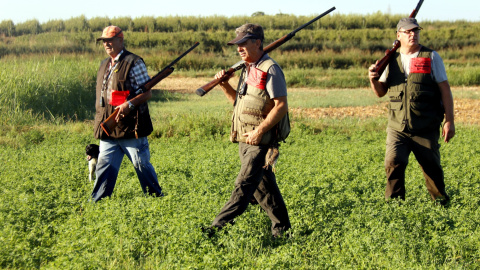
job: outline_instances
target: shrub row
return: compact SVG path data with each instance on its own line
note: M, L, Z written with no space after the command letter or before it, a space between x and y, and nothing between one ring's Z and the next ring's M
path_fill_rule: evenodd
M395 38L395 32L391 29L344 29L340 30L324 29L313 30L307 29L297 33L295 37L276 50L284 52L295 51L304 52L330 50L336 53L340 53L353 49L359 49L368 54L376 52L381 52L390 47L392 42ZM219 30L217 31L186 31L169 33L159 32L150 33L130 31L125 31L125 42L127 48L144 49L150 49L175 53L182 52L197 41L201 44L194 52L211 52L226 54L235 51L226 45L226 41L234 37L234 31ZM96 39L102 32L81 31L83 32L55 32L24 35L17 37L0 37L0 56L11 54L17 55L35 53L47 53L52 52L69 53L76 52L83 53L104 52L100 45L96 43ZM457 50L475 46L480 43L480 38L477 34L480 30L480 25L471 24L471 27L430 28L423 31L421 37L421 43L436 50ZM289 33L289 30L265 30L266 41L266 45Z
M237 16L229 17L216 15L203 17L187 16L174 16L160 17L146 16L134 18L128 17L94 17L89 19L82 15L65 20L52 20L42 23L35 19L15 24L12 20L3 20L0 24L0 35L11 36L18 36L28 34L36 34L46 32L67 32L90 31L101 31L104 27L112 24L117 25L126 31L151 33L156 32L206 31L230 31L247 22L258 23L271 30L283 30L294 29L315 17L315 15L309 16L298 16L285 14L267 15L262 12L257 12L249 16ZM346 15L333 12L312 24L308 29L393 29L401 17L407 16L407 14L390 15L379 12L366 15L351 14ZM424 21L421 26L430 27L450 27L455 26L463 27L480 24L463 21L448 22L444 21Z

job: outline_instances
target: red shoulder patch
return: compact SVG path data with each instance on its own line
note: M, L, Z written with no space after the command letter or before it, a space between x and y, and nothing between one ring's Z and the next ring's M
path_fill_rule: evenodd
M251 67L249 73L247 80L247 84L260 89L265 90L266 86L267 78L267 72L264 72L254 67Z

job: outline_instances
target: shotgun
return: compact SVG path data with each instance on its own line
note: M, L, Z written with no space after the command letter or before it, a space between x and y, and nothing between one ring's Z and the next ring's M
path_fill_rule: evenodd
M187 54L200 44L196 41L195 44L164 68L154 76L136 90L134 92L134 96L147 92L162 80L170 75L174 70L173 64L174 65ZM111 133L117 125L117 121L115 119L119 111L119 108L116 108L114 112L104 121L100 125L101 127L109 137Z
M378 80L386 68L392 58L394 54L400 46L400 42L397 40L395 40L391 49L387 49L385 52L385 56L380 60L377 63L374 71L378 73L379 77L373 79ZM409 18L415 18L424 0L420 0L415 8L410 15Z
M264 47L264 53L268 53L279 47L295 36L296 33L321 18L333 11L335 7L330 8L330 9L304 24L288 34ZM228 69L225 73L221 78L215 79L196 90L196 95L202 96L209 92L212 89L221 82L226 80L228 78L236 71L241 69L245 67L245 61L241 60Z

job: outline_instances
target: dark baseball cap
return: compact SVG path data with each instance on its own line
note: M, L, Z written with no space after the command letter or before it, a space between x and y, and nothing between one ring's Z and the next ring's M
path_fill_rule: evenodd
M232 40L227 43L229 45L240 44L248 40L249 39L259 39L263 42L264 38L263 28L259 25L248 23L237 28L235 32L236 32L237 36Z

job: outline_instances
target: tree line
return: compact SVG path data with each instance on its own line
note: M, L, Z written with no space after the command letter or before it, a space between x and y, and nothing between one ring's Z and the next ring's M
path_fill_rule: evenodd
M231 17L214 15L210 16L170 16L162 17L144 16L135 18L127 17L99 17L87 18L83 15L65 20L57 19L41 23L36 18L15 24L12 20L4 20L0 22L0 35L7 37L12 37L31 34L37 34L49 32L69 32L98 31L109 25L117 25L125 31L150 33L157 32L202 31L230 31L247 22L255 21L270 30L280 30L293 29L314 18L316 16L298 16L286 14L267 15L263 12L256 12L249 16L235 16ZM328 15L312 24L309 29L393 29L400 18L408 16L408 14L400 14L394 15L377 12L365 15L354 14L346 15L337 13ZM466 21L426 21L421 22L422 26L447 27L452 25L463 26L472 24Z

